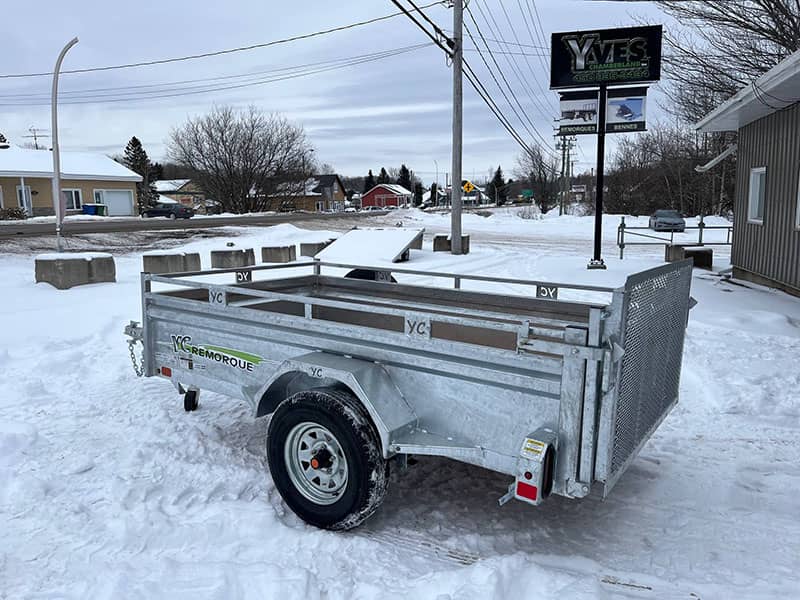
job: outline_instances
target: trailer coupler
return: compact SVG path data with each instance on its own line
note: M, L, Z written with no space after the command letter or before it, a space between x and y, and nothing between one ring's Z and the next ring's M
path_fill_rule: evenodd
M556 437L555 432L548 429L541 429L525 438L520 451L515 479L509 486L508 492L499 499L499 504L503 505L513 498L534 505L540 505L551 494L555 469Z

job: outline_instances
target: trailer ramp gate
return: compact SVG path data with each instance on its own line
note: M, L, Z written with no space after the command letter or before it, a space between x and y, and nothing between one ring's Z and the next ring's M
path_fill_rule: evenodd
M619 366L618 383L613 392L617 397L611 399L614 407L613 429L608 446L609 455L605 464L605 474L602 468L598 468L598 479L605 482L604 497L609 492L645 443L677 402L678 398L683 346L690 302L689 291L692 273L691 261L682 261L633 275L626 280L621 330L624 352Z

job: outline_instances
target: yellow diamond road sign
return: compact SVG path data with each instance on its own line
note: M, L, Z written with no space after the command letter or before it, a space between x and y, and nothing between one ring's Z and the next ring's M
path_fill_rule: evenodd
M470 181L466 181L466 182L463 186L463 191L467 193L472 193L470 192L474 191L475 187Z

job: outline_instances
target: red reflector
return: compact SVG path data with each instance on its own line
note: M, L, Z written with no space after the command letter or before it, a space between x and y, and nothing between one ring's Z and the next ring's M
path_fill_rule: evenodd
M167 377L171 377L172 373L171 368L167 367L161 367L161 373L162 375Z
M524 482L519 481L517 482L516 493L517 495L534 501L537 500L538 492L538 487L528 484Z

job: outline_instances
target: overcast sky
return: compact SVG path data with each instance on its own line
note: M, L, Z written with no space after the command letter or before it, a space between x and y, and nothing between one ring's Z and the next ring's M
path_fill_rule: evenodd
M138 135L153 160L163 159L170 130L192 116L203 114L215 104L253 105L282 114L304 126L318 160L332 164L341 175L356 175L405 163L427 183L434 179L437 161L440 182L450 168L451 72L440 49L430 45L376 61L271 83L234 88L272 75L263 72L315 63L317 68L333 66L318 63L422 44L429 40L406 17L396 18L307 40L221 56L163 65L81 74L64 74L61 79L60 140L63 150L89 150L111 154L120 153L131 136ZM161 59L260 43L356 22L397 12L390 0L233 0L217 3L184 0L124 2L75 0L58 2L8 2L5 7L4 50L0 55L0 75L51 71L60 48L75 35L81 39L64 61L64 70ZM557 94L549 90L549 60L539 38L525 26L532 20L528 0L471 0L470 7L485 37L500 38L526 46L494 47L529 54L525 56L495 55L536 130L551 144ZM662 13L648 3L610 2L575 0L536 0L536 6L546 36L555 31L634 25L636 17L651 23L666 22ZM510 174L520 149L465 81L464 132L464 175L481 177L498 163ZM30 126L50 130L49 77L0 79L0 130L13 143L23 143ZM489 78L476 51L466 51L466 57L525 140L536 138L526 131ZM201 91L211 85L227 89L168 98L142 99L142 92L154 92L153 85ZM576 171L588 170L595 161L594 136L580 136ZM425 12L445 29L452 27L452 10L436 5ZM659 109L652 101L648 107L648 121L659 118ZM128 94L125 102L110 102L122 93ZM194 81L222 77L226 80Z

